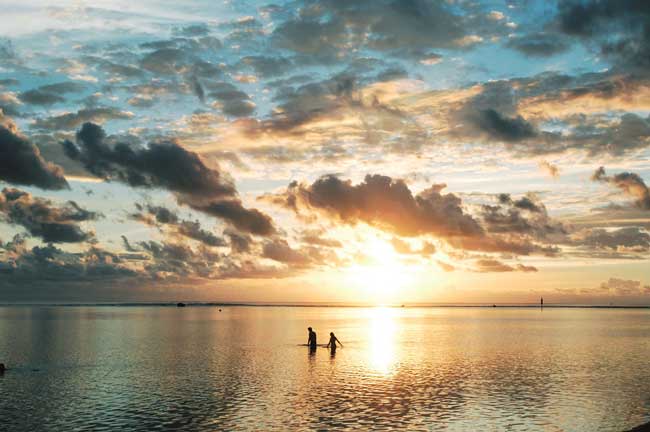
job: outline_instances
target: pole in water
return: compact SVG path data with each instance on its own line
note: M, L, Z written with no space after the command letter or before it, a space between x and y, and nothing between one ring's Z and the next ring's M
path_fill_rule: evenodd
M540 307L543 308L544 306L544 300L542 296L540 299Z

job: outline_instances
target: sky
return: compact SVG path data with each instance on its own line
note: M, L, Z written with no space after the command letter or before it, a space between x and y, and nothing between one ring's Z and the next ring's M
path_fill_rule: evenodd
M118 1L0 2L0 302L208 301L404 304L419 303L536 303L543 295L546 303L650 305L650 3L637 0L581 1L345 0L276 2L232 1Z

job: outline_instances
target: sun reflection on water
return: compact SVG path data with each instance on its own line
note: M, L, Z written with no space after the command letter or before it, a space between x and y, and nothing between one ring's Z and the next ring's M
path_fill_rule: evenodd
M392 372L395 361L395 336L396 330L395 313L395 309L386 307L376 307L369 310L369 317L370 329L369 333L368 362L369 367L380 374L387 375Z

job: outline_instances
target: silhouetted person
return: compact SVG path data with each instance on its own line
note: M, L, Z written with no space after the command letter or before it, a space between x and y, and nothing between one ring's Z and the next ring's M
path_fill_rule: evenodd
M308 343L306 344L310 347L310 351L315 351L317 347L317 336L315 332L313 331L311 327L308 327L309 334L308 339Z
M331 349L331 350L333 354L336 350L336 344L338 341L338 343L341 347L343 346L341 342L338 339L333 332L330 332L330 339L327 345L327 347Z
M544 306L544 301L542 296L540 299L540 307L543 308Z

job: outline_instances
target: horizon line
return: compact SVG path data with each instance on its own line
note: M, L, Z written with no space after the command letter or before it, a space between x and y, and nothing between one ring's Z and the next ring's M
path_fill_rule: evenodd
M617 309L650 309L650 305L583 304L571 303L546 303L542 305L538 303L464 303L460 302L448 303L403 303L381 304L336 302L242 302L188 301L176 301L148 302L141 302L6 302L0 303L0 307L29 306L58 307L87 307L91 306L108 307L177 307L181 302L184 306L205 307L216 307L220 306L235 307L319 307L334 308L338 307L355 308L480 308L572 308Z

